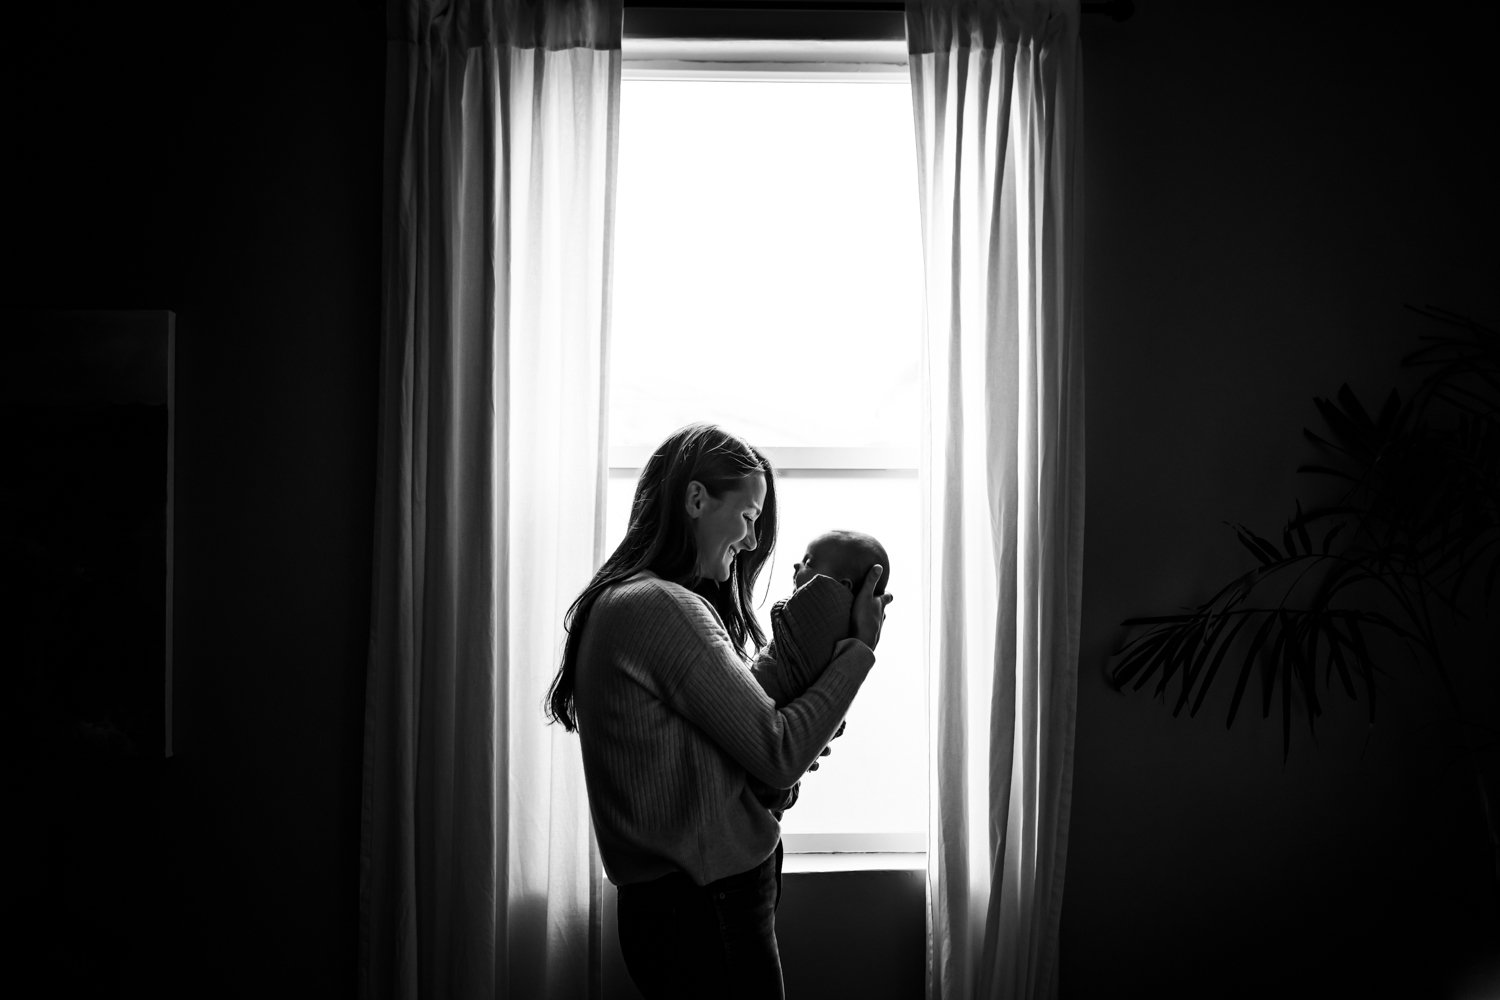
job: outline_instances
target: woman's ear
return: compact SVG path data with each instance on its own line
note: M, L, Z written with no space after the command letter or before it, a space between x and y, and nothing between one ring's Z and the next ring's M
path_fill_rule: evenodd
M688 484L685 497L684 506L688 517L695 520L702 514L707 496L707 490L701 482L694 480Z

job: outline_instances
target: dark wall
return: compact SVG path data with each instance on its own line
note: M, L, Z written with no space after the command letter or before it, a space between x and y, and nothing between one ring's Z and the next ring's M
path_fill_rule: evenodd
M1254 705L1225 732L1226 699L1210 700L1199 719L1171 718L1170 704L1108 690L1100 670L1126 616L1169 612L1201 600L1246 565L1224 519L1275 532L1312 485L1293 470L1313 457L1299 435L1317 420L1311 397L1332 395L1345 380L1366 399L1381 399L1425 324L1402 303L1433 303L1492 322L1500 318L1495 244L1497 208L1491 57L1496 18L1475 8L1398 22L1340 5L1300 5L1280 24L1263 9L1228 4L1140 3L1135 17L1117 29L1091 23L1085 39L1086 124L1087 534L1073 816L1062 932L1064 997L1336 995L1465 996L1461 984L1487 962L1500 968L1500 933L1471 776L1462 768L1429 678L1415 676L1398 650L1371 730L1362 703L1331 708L1314 741L1302 727L1283 764L1280 728ZM1493 665L1494 629L1476 647Z
M55 887L31 961L62 993L140 988L197 995L352 995L354 991L361 727L373 500L384 49L379 5L350 1L274 12L244 5L196 5L175 13L156 5L36 4L9 16L4 115L15 142L7 152L8 258L3 304L49 308L172 309L177 321L176 752L174 758L84 767L27 761L27 844L58 830L40 863ZM81 880L83 893L57 891Z
M180 786L174 823L198 867L183 870L187 926L209 929L199 946L219 975L236 977L253 996L294 981L302 995L332 997L354 994L361 743L373 517L384 48L378 5L312 4L270 19L254 4L219 14L192 73L202 84L183 84L178 114L181 228L179 465L189 476L180 486Z

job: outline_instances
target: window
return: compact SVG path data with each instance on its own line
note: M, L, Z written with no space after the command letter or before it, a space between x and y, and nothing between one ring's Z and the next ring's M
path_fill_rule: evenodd
M918 593L921 515L917 471L920 390L921 256L910 97L900 48L857 47L859 59L886 58L875 67L828 61L828 46L796 49L800 64L779 58L795 47L782 42L773 61L763 46L749 53L755 65L683 61L657 45L636 59L628 39L621 111L609 402L610 462L606 548L622 538L634 483L644 457L670 430L695 419L721 423L766 451L777 469L781 516L777 550L756 594L766 631L771 603L791 593L792 566L811 537L836 526L867 531L881 539L890 554L891 591L897 595L881 639L880 660L849 713L847 729L819 770L804 779L801 799L783 820L787 847L794 852L921 852L926 828L925 686Z

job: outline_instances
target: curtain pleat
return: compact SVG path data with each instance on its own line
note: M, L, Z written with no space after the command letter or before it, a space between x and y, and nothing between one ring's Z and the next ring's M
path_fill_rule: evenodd
M602 947L601 881L577 749L570 736L543 724L542 702L561 653L563 614L600 559L603 540L605 362L620 69L620 4L613 2L394 3L388 50L383 344L373 608L367 695L361 865L360 989L363 997L599 996Z
M1055 997L1058 938L1071 790L1083 525L1083 383L1078 302L1080 211L1078 0L920 1L907 4L909 63L918 149L926 282L924 516L929 535L923 582L924 620L928 623L930 768L928 995L932 998Z

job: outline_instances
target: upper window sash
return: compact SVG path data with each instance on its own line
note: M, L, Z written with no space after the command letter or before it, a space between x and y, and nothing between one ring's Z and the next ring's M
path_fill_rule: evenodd
M905 75L907 60L904 15L899 11L837 10L753 10L718 7L626 7L624 11L623 72L629 78L700 76L721 79L771 72L791 77L852 78Z

